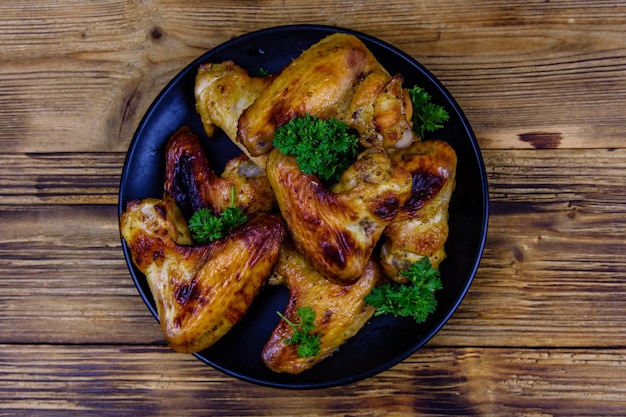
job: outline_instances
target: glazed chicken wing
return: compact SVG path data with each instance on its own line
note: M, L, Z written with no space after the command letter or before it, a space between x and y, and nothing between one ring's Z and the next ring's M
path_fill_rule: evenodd
M358 332L373 315L375 309L363 301L382 276L378 266L375 262L369 262L363 275L353 285L345 286L330 282L312 268L310 264L298 250L286 238L275 271L276 275L289 287L290 295L284 314L293 323L299 323L298 309L302 307L311 307L315 313L315 333L321 334L319 354L313 357L302 357L297 354L297 346L284 343L292 336L294 331L284 320L280 320L263 350L262 357L267 366L274 371L297 374L312 367L330 355L347 340Z
M332 118L341 119L355 87L364 76L373 71L385 71L364 44L355 36L339 33L326 37L305 51L274 77L271 83L249 107L244 110L239 119L237 138L254 157L268 153L272 147L272 140L275 129L296 117L311 114L323 119Z
M373 250L384 229L396 216L401 206L409 196L411 187L411 177L404 169L392 167L390 159L382 148L373 148L362 153L357 160L343 175L339 183L330 191L315 176L305 174L300 170L294 157L285 155L275 149L270 153L266 168L267 177L274 192L282 215L298 248L317 270L328 278L344 284L351 284L362 275L368 263Z
M134 264L145 275L155 302L162 329L166 339L174 350L187 353L200 351L212 345L231 329L243 316L261 288L267 281L278 258L284 231L282 220L277 216L266 214L258 215L226 237L204 245L190 246L191 239L185 221L173 200L166 197L162 200L152 199L130 202L120 219L122 235L130 250Z
M213 213L219 214L231 204L231 188L234 187L236 205L246 213L260 212L269 212L275 207L276 201L264 171L243 154L227 162L224 170L219 177L215 174L197 137L189 127L183 126L171 136L166 145L166 168L164 190L173 197L187 220L198 209L209 207Z
M457 158L453 148L446 142L437 139L414 143L410 148L390 154L393 162L412 174L412 189L410 198L405 202L398 215L384 230L386 239L381 249L381 263L386 275L399 282L406 282L406 278L397 274L427 255L433 267L437 268L446 255L444 245L448 236L448 207L455 184Z

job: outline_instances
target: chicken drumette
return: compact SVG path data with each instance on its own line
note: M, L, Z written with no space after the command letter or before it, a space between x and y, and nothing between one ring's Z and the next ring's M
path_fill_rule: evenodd
M183 126L172 135L166 145L166 163L164 191L172 196L187 220L196 211L202 208L209 208L213 213L218 214L231 205L232 189L234 190L235 203L246 213L259 212L270 212L275 207L276 201L268 182L263 169L251 161L243 154L228 161L222 174L218 176L213 170L196 134L188 126Z
M285 155L275 149L270 153L266 168L267 177L276 196L281 213L298 248L317 270L329 279L346 284L352 283L363 274L374 248L384 229L396 216L409 195L411 187L411 177L404 169L392 166L386 152L381 148L373 148L363 152L358 159L343 175L339 183L331 189L326 188L315 176L306 174L300 170L294 157Z
M448 236L448 209L455 183L457 158L454 149L447 143L436 139L414 143L410 148L392 153L391 158L395 166L401 167L410 173L412 177L411 197L405 202L396 218L384 229L385 241L381 248L381 263L386 275L399 282L406 282L406 278L397 274L424 257L428 257L433 267L438 268L446 255L444 244Z

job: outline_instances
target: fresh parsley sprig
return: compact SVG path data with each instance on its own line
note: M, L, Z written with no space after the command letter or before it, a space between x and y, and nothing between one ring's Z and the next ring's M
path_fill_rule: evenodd
M208 208L203 208L194 212L189 221L189 229L195 241L199 243L207 243L225 236L237 227L245 223L249 219L239 207L235 206L235 202L234 187L231 187L231 198L230 205L218 216L214 215Z
M350 131L349 126L344 122L334 119L322 119L308 114L294 119L276 129L272 145L284 154L295 156L300 170L306 174L315 175L322 180L335 181L339 179L343 173L355 160L358 152L358 137Z
M294 334L283 342L286 344L293 345L297 345L297 354L301 357L312 357L318 355L320 351L321 335L313 332L315 329L315 322L314 324L315 313L313 309L307 306L308 307L302 307L297 310L297 313L300 318L300 323L294 323L281 313L277 311L278 316L283 320L294 330Z
M443 123L449 121L449 114L442 106L432 103L430 94L420 87L416 85L408 89L413 108L413 115L412 117L413 129L420 139L424 139L425 133L434 131L443 127Z
M428 256L413 264L407 269L401 272L403 276L409 278L409 284L390 283L374 288L371 293L365 297L365 302L376 308L375 315L392 314L396 316L413 317L417 323L424 322L428 316L436 310L437 302L434 293L442 288L439 271L432 266Z

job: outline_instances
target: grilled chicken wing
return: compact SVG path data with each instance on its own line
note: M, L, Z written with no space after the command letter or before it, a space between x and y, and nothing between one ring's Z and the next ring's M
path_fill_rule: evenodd
M235 203L246 213L271 211L276 205L275 197L263 170L251 161L243 154L227 162L224 171L219 177L215 174L197 137L189 127L183 126L171 136L166 145L166 168L164 190L173 197L187 220L195 211L205 207L210 208L214 213L219 214L231 204L231 187L235 188Z
M381 263L386 275L399 282L406 282L406 278L397 274L423 257L428 256L433 267L437 268L446 255L444 245L448 236L448 209L451 196L455 186L456 166L457 161L456 154L451 146L444 141L430 140L414 143L410 148L392 153L391 157L394 165L401 167L412 174L412 189L410 198L405 202L396 218L383 230L386 239L381 248Z
M267 214L258 215L226 237L201 246L190 246L191 239L185 222L174 201L166 196L163 200L151 199L130 202L121 217L121 233L130 250L134 264L145 275L156 304L161 326L166 339L174 350L187 353L200 351L212 345L231 329L243 316L261 288L267 281L278 258L285 225L279 217Z
M385 71L364 44L355 36L337 33L323 39L305 51L274 77L271 83L249 107L244 110L239 119L237 138L254 157L268 153L272 147L272 140L275 129L296 117L311 114L323 119L330 118L342 118L347 104L354 91L354 87L364 76L373 71Z
M286 238L274 273L289 287L290 297L284 313L289 320L295 323L299 323L298 309L302 307L311 307L315 313L315 333L321 334L319 354L313 357L300 357L297 353L297 346L285 344L285 340L290 338L294 331L284 320L280 320L263 350L262 357L267 366L274 371L297 374L312 367L330 355L347 340L358 332L373 315L375 309L363 301L382 276L379 267L374 261L369 262L363 275L352 285L346 286L332 283L316 271L298 250Z
M211 138L214 134L217 126L256 163L261 167L265 167L265 157L259 157L251 155L245 146L236 140L239 117L244 110L254 102L261 93L271 82L272 77L252 77L242 68L230 61L226 61L222 63L208 63L200 66L195 81L194 93L196 104L196 109L200 116L206 133Z
M282 215L298 248L318 271L328 278L344 284L351 284L362 275L368 263L370 256L384 229L396 216L401 206L409 196L411 187L411 177L403 168L393 168L389 158L383 148L373 148L362 153L357 160L343 175L339 183L330 191L315 176L302 173L294 157L284 155L277 150L271 152L267 161L266 174L277 200Z

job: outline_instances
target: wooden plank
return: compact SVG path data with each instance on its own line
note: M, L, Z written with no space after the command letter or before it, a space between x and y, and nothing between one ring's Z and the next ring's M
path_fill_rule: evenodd
M14 2L4 5L1 19L0 40L3 46L3 64L0 70L0 123L4 126L3 143L5 149L21 152L57 152L80 151L90 152L125 151L136 126L152 101L169 80L193 58L204 51L174 41L155 42L151 32L159 14L150 2L130 2L116 0L104 3L72 1L60 3L48 2L44 3ZM128 125L121 123L126 118L130 119Z
M583 346L596 340L608 346L623 347L626 311L626 265L623 255L626 251L626 242L623 232L626 228L626 167L623 150L607 151L540 151L485 152L491 199L489 231L484 255L476 278L462 306L433 343L455 345L476 338L489 345L524 346Z
M305 13L308 23L333 24L364 31L394 44L418 59L438 77L463 106L484 149L546 147L585 148L591 136L600 148L623 147L624 106L626 102L626 30L619 19L626 13L626 6L589 5L584 1L569 2L566 8L552 2L512 6L507 2L491 2L485 5L432 2L394 4L378 22L363 21L360 16L378 14L378 5L365 3L347 10L345 5L325 0L312 13L309 5L269 1L261 10L223 1L216 6L196 1L183 5L168 1L88 3L78 2L49 5L13 3L4 8L0 42L3 46L3 64L0 70L0 124L4 125L3 145L14 152L125 151L141 117L163 86L184 66L204 51L245 32L279 24L305 23L292 17ZM28 19L34 13L45 13L46 19Z
M132 281L123 257L115 206L43 206L38 209L17 207L1 210L0 223L5 231L0 246L0 337L3 341L22 343L29 340L44 343L85 343L94 342L151 343L162 339L160 329L142 301Z
M626 405L626 380L620 369L626 359L626 350L514 349L464 349L424 348L400 364L374 377L347 386L322 390L294 391L262 387L243 382L222 374L188 355L173 353L161 347L33 345L2 345L0 351L0 416L16 415L49 416L53 415L80 416L102 415L117 416L127 415L129 408L143 415L203 415L208 412L213 416L344 416L349 415L390 416L490 415L621 416Z
M50 205L65 204L69 205L90 204L117 204L125 153L99 153L75 152L73 153L60 153L4 154L0 166L0 198L3 205Z

